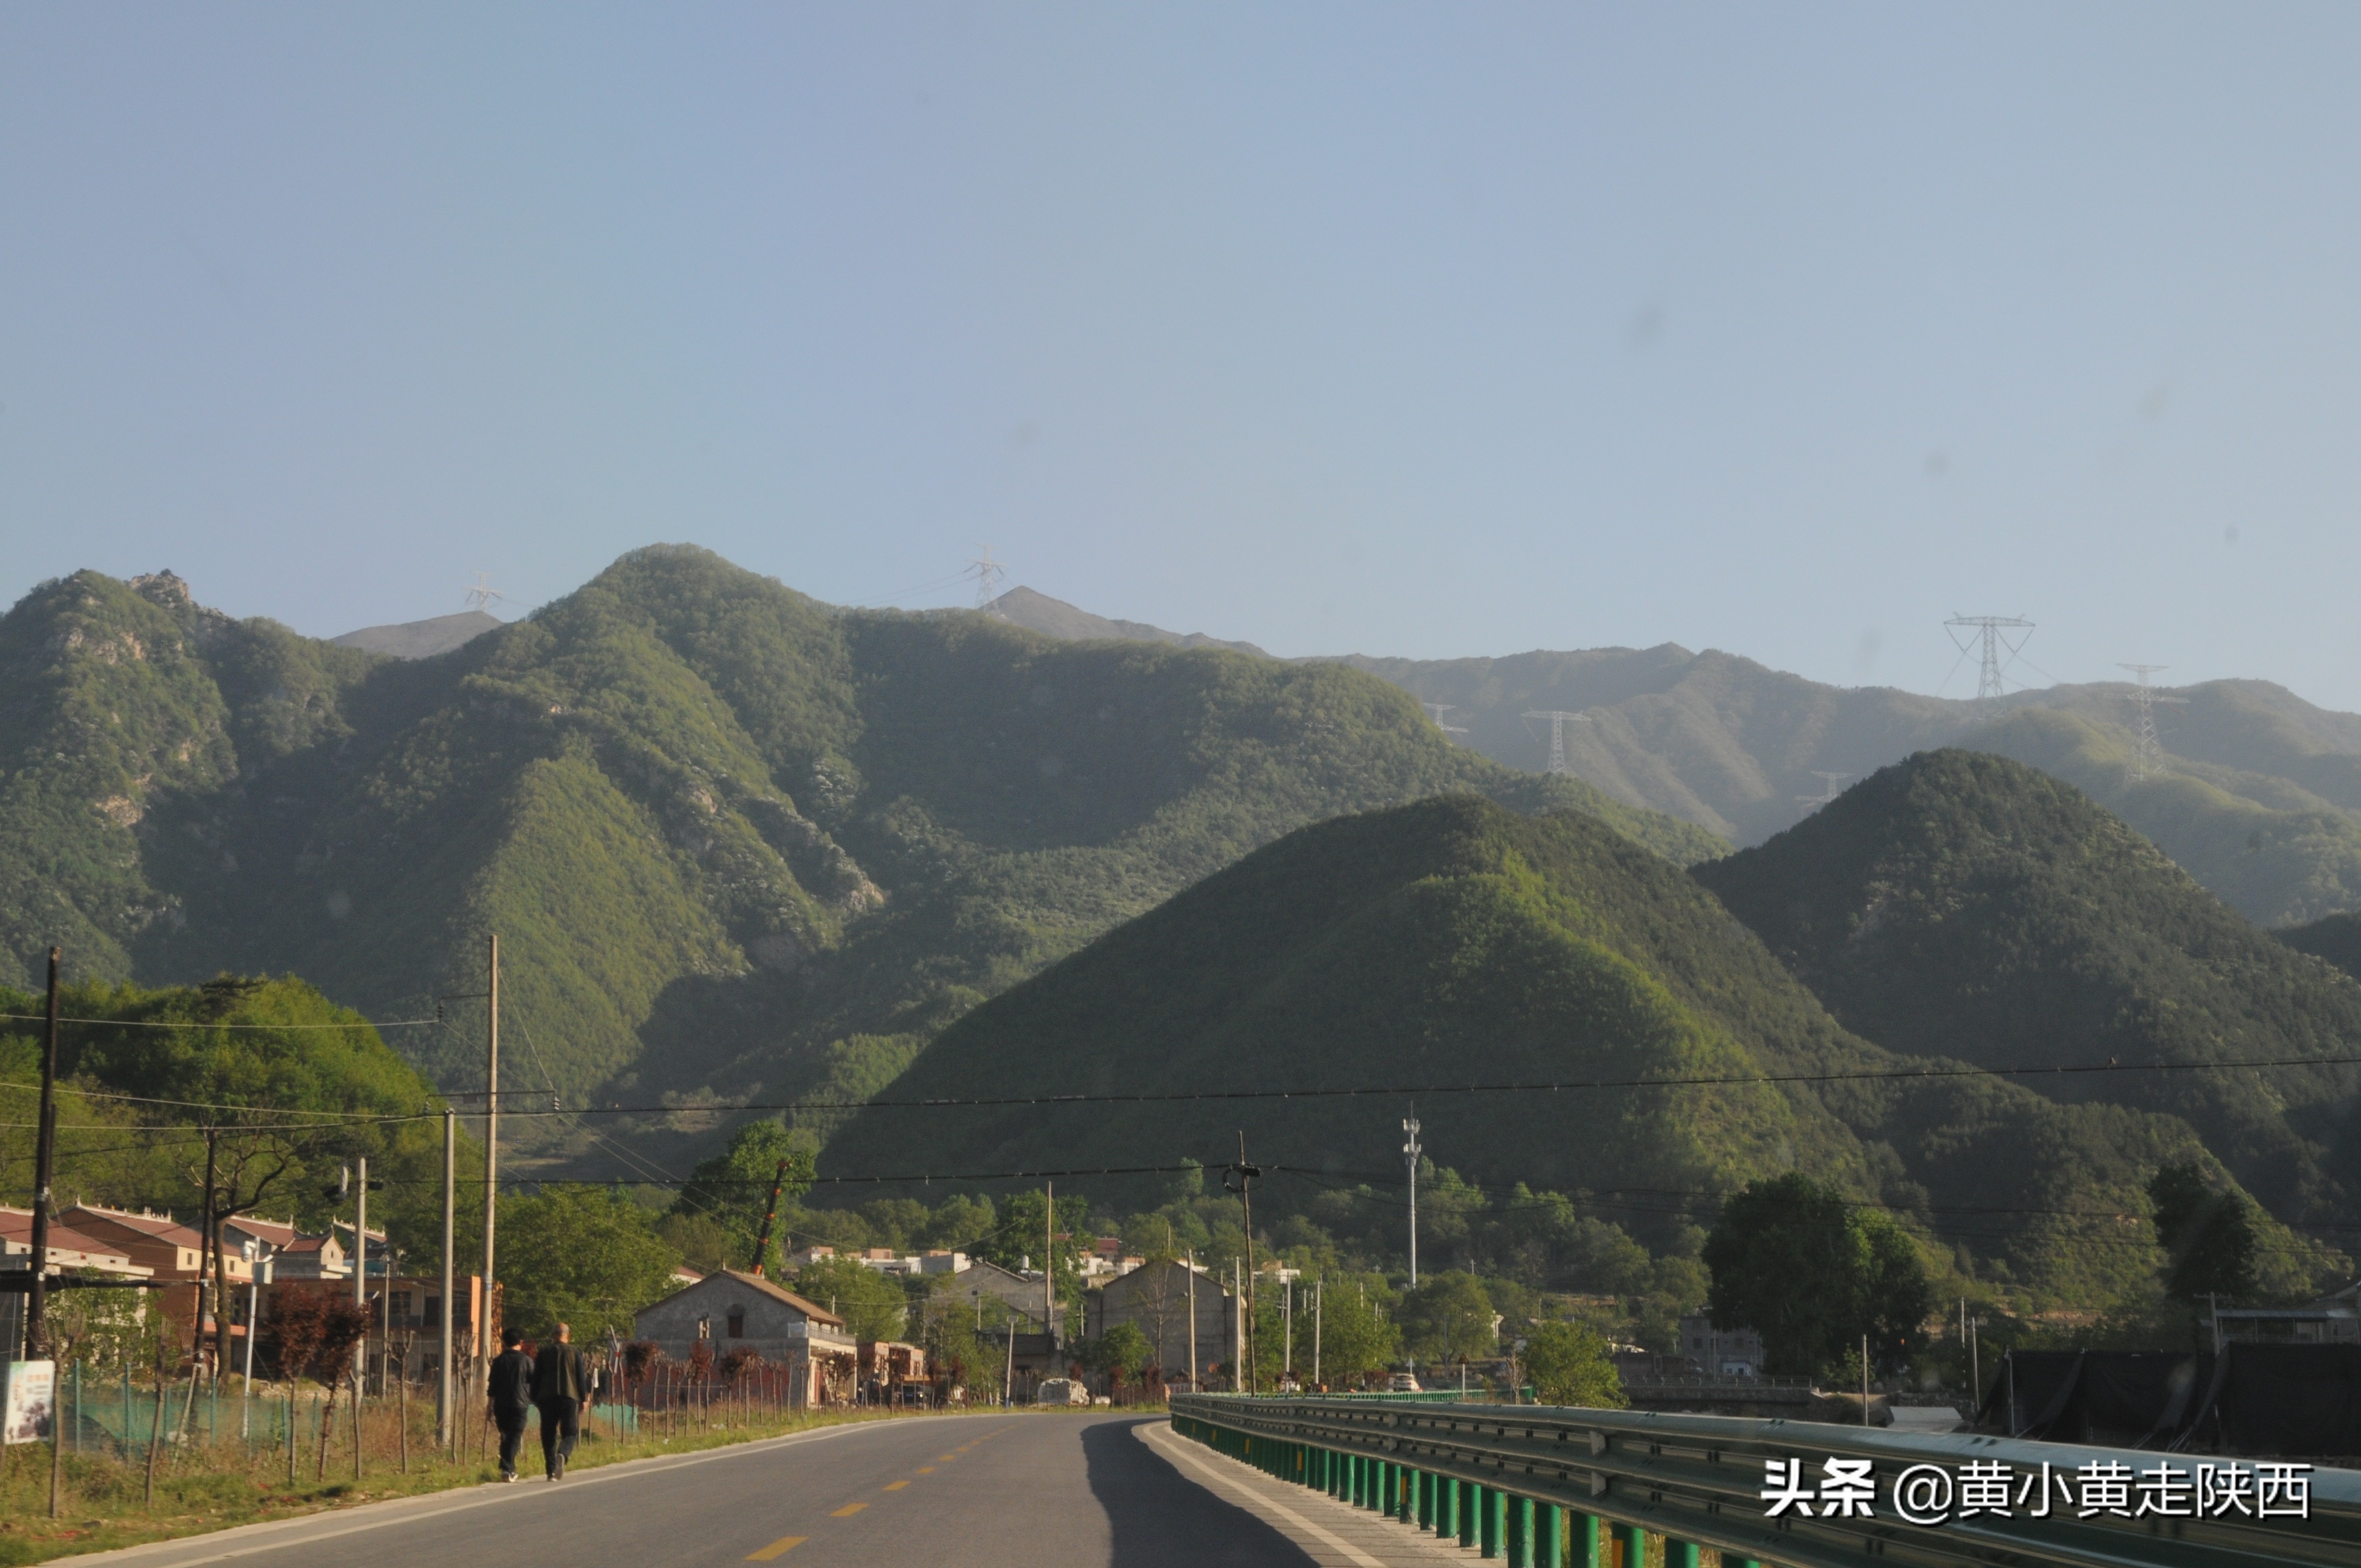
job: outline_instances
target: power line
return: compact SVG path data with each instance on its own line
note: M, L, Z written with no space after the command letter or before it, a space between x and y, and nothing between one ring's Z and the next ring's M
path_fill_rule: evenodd
M379 1022L366 1020L333 1023L234 1023L223 1022L60 1017L59 1023L112 1027L205 1030L298 1031L322 1030L383 1029L434 1025L445 1021L434 1017ZM0 1021L46 1022L46 1015L0 1013Z
M1074 1104L1143 1104L1581 1091L1982 1078L1995 1079L2122 1074L2263 1070L2361 1065L2361 1055L2187 1062L2063 1064L1993 1068L1971 1066L1897 1068L1821 1073L1731 1073L1656 1078L1521 1080L1453 1084L1393 1084L1348 1087L1006 1095L905 1100L753 1102L593 1107L572 1111L502 1105L503 1116L674 1115L687 1113L985 1109ZM89 1097L262 1114L274 1107L161 1100L93 1091L76 1091ZM331 1113L290 1108L285 1114L333 1116L350 1122L406 1122L440 1114L430 1109L412 1113ZM33 1092L34 1085L0 1081L0 1088ZM509 1091L537 1097L540 1091Z

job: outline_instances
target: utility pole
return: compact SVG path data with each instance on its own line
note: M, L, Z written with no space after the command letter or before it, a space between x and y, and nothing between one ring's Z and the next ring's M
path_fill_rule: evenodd
M1056 1343L1054 1282L1054 1182L1045 1182L1044 1329L1053 1351Z
M481 1306L477 1315L475 1360L476 1384L479 1388L493 1350L495 1329L491 1321L494 1305L496 1206L498 1183L500 970L499 938L495 932L488 936L488 1036L486 1106L486 1172L483 1212Z
M199 1302L192 1335L192 1363L202 1363L202 1347L205 1337L205 1308L209 1301L214 1316L216 1349L213 1378L216 1387L223 1373L221 1328L226 1309L218 1256L215 1208L217 1157L217 1131L210 1125L204 1129L205 1162L202 1204ZM208 1277L207 1262L214 1264Z
M1292 1342L1292 1280L1284 1282L1283 1309L1283 1352L1282 1384L1292 1381L1291 1364Z
M1419 1162L1423 1151L1419 1140L1420 1122L1414 1115L1401 1123L1408 1138L1402 1151L1406 1158L1409 1180L1409 1244L1410 1286L1414 1289L1418 1284L1417 1214L1417 1183Z
M2003 650L2013 659L2026 642L2036 624L2021 617L1970 616L1956 614L1943 624L1963 654L1972 646L1979 646L1981 660L1977 697L1981 718L1988 717L1993 704L2004 694ZM2012 640L2010 632L2022 632Z
M364 1155L357 1157L357 1183L355 1265L355 1304L365 1311L367 1296L367 1195L369 1185L368 1157ZM365 1329L355 1347L356 1400L359 1399L360 1379L366 1376L368 1335Z
M1314 1319L1312 1382L1315 1388L1324 1387L1322 1378L1322 1326L1324 1299L1324 1278L1315 1281L1313 1294L1313 1315Z
M456 1111L446 1103L444 1114L444 1157L441 1269L441 1295L439 1306L439 1365L437 1420L438 1446L447 1453L455 1442L453 1388L456 1186Z
M768 1246L774 1225L777 1205L783 1190L787 1161L783 1158L777 1162L773 1188L756 1246L752 1273L758 1278L764 1277Z
M2137 681L2129 699L2135 707L2136 744L2131 779L2136 783L2164 772L2153 710L2155 704L2186 705L2186 698L2163 693L2148 685L2148 677L2169 667L2158 664L2123 663L2118 666L2135 674Z
M35 1191L30 1238L31 1271L27 1303L23 1359L38 1360L46 1342L45 1322L48 1242L54 1176L56 1129L55 1082L59 1056L60 947L52 945L48 959L45 1038L38 1117Z
M1524 713L1521 717L1527 720L1546 719L1550 724L1550 755L1547 772L1554 774L1567 774L1571 772L1567 762L1565 742L1565 727L1567 722L1589 722L1586 714L1551 710L1537 710Z
M1235 1190L1241 1200L1246 1249L1241 1278L1242 1327L1239 1337L1245 1360L1242 1385L1247 1392L1254 1392L1254 1360L1257 1326L1254 1321L1253 1295L1255 1281L1250 1193L1251 1182L1262 1175L1261 1168L1247 1163L1244 1132L1239 1130L1239 1162L1228 1173L1236 1182Z
M1188 1274L1187 1286L1188 1291L1190 1391L1197 1391L1201 1369L1196 1293L1197 1270L1191 1249L1185 1256Z

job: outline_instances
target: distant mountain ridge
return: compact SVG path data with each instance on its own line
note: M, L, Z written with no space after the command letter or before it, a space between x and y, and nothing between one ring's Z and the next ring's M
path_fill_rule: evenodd
M508 624L482 610L477 609L416 621L368 627L327 640L335 645L407 659L427 658L459 648L477 638Z
M1042 634L1067 641L1138 641L1189 648L1210 647L1269 658L1262 649L1247 642L1224 641L1201 633L1176 633L1145 623L1104 618L1019 585L986 604L984 612Z
M2268 681L2227 680L2159 690L2177 701L2154 707L2162 753L2149 769L2138 758L2132 683L2108 682L2015 693L1990 705L1877 687L1829 686L1726 652L1664 644L1646 649L1613 648L1426 661L1349 654L1334 661L1375 674L1436 706L1470 749L1513 767L1538 772L1548 766L1549 725L1522 716L1554 709L1581 716L1564 726L1569 771L1618 800L1690 821L1734 845L1757 844L1806 817L1835 774L1838 788L1927 748L1959 745L2009 755L2072 783L2155 840L2205 885L2259 925L2285 926L2361 906L2361 716L2322 710ZM1104 620L1046 599L1034 626L1051 636L1173 635Z

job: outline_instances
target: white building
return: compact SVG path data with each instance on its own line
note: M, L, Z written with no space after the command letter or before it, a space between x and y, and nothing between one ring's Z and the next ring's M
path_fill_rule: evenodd
M1709 1377L1733 1376L1751 1377L1762 1375L1763 1357L1761 1335L1752 1330L1719 1329L1705 1313L1685 1315L1680 1323L1680 1353L1697 1365L1702 1374Z
M858 1378L859 1347L842 1318L768 1279L730 1269L708 1276L634 1314L634 1338L652 1343L674 1362L690 1362L698 1343L707 1343L717 1360L735 1350L750 1351L771 1364L789 1367L797 1402L807 1408L850 1400Z

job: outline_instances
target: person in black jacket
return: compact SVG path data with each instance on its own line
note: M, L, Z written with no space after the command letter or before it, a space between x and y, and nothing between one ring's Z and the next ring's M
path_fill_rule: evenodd
M561 1321L556 1326L556 1343L542 1345L533 1361L532 1395L540 1415L541 1434L549 1480L560 1480L577 1440L578 1411L590 1394L591 1379L587 1354L570 1344L570 1325Z
M517 1482L516 1461L528 1414L532 1411L534 1361L522 1350L522 1332L511 1328L503 1333L504 1352L492 1362L487 1379L491 1416L500 1434L500 1462L503 1481Z

